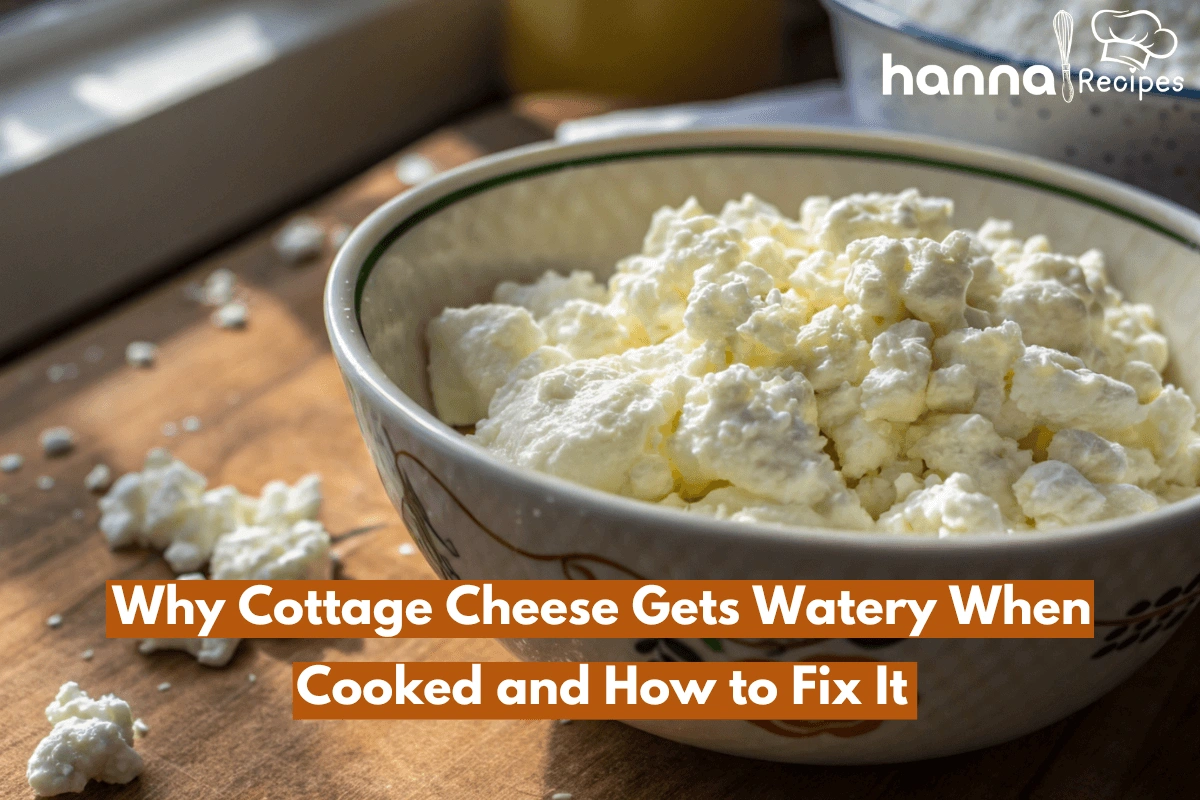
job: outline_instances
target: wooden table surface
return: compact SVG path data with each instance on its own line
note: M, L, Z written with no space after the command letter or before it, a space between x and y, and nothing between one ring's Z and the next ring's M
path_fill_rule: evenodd
M421 557L397 552L409 538L383 491L359 434L328 345L321 313L322 287L332 252L299 268L281 263L268 242L282 219L0 370L0 453L20 452L27 460L20 472L0 475L0 698L10 720L0 728L0 797L31 797L25 781L25 762L49 726L41 712L62 682L73 679L94 695L111 691L126 699L151 730L136 746L147 762L143 776L126 787L90 784L87 796L134 798L541 798L567 791L576 799L934 797L938 798L1185 798L1200 795L1200 616L1193 616L1151 662L1120 688L1067 720L1017 741L979 752L915 764L866 768L821 768L767 763L713 754L668 742L614 722L474 721L295 722L290 719L291 660L502 660L509 655L490 640L246 640L227 669L208 669L181 653L137 654L134 641L103 639L104 580L119 578L167 578L171 573L157 554L136 549L110 553L97 529L98 508L81 483L91 466L103 460L118 474L137 468L148 448L165 445L217 485L228 483L255 494L266 481L320 470L326 482L322 520L333 533L378 526L335 546L349 578L432 578ZM547 137L554 121L596 110L586 99L540 98L474 115L410 147L444 169L483 154ZM401 189L394 156L303 210L326 223L355 223ZM216 330L204 309L185 298L185 286L221 266L234 270L247 295L252 318L245 331ZM69 425L80 437L74 453L54 460L41 456L37 433L52 425ZM160 344L157 366L139 371L124 364L123 347L134 339ZM203 428L167 437L163 425L198 416ZM78 376L52 383L49 368L74 363ZM49 491L35 486L42 474L56 480ZM56 612L65 619L57 630L45 623Z

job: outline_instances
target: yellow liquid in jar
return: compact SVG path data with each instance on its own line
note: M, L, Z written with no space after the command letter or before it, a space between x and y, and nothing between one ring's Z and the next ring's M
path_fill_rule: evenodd
M505 67L513 91L579 90L644 102L665 102L726 97L773 85L778 80L781 56L781 0L507 0Z

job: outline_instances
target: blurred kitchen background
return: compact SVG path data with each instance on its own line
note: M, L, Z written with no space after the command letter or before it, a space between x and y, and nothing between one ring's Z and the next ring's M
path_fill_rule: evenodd
M888 127L1008 147L1103 171L1200 207L1200 99L1193 89L1184 97L1063 102L1056 97L883 97L879 91L881 51L909 65L980 63L1002 58L940 36L869 0L692 0L0 0L0 360L12 356L368 167L446 121L485 106L571 94L585 117L590 109L608 113L563 124L556 133L560 140L706 125L789 124Z

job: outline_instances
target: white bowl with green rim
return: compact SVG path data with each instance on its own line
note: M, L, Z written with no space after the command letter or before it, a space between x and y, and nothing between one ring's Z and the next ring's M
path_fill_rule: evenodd
M827 130L730 129L627 137L567 145L532 146L476 161L389 201L356 229L335 260L327 285L326 316L330 337L363 433L385 487L432 568L443 578L480 579L642 578L665 579L1095 579L1096 640L506 640L512 653L529 660L640 660L861 659L916 660L919 665L919 719L914 722L636 722L635 726L671 739L719 751L774 760L835 764L896 762L951 754L1008 740L1058 720L1101 696L1154 655L1200 598L1200 497L1142 516L1053 532L930 539L741 524L708 519L593 490L499 461L438 420L431 410L423 329L442 309L486 301L500 280L533 280L547 269L589 269L604 277L621 256L638 250L652 212L693 195L712 209L750 190L793 215L805 196L909 188L956 200L956 225L975 228L989 216L1011 219L1022 236L1045 232L1063 253L1099 247L1108 254L1112 279L1131 299L1155 305L1174 348L1171 379L1197 396L1200 387L1200 217L1112 181L1034 159L923 138Z

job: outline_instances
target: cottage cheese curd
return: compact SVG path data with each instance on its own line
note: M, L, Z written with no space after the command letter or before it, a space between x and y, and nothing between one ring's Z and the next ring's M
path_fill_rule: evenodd
M214 667L224 667L230 662L241 640L236 638L205 638L152 638L141 640L138 649L141 654L148 654L163 650L172 650L186 652L195 658L202 665ZM189 573L177 576L179 580L204 580L204 575L200 573Z
M532 284L501 283L489 304L445 311L429 324L430 382L435 409L448 424L476 426L469 440L510 462L620 494L722 519L939 536L1055 528L1148 511L1196 492L1200 459L1195 406L1184 392L1162 380L1169 350L1150 306L1129 303L1108 283L1103 254L1094 250L1078 255L1056 253L1044 235L1019 239L1010 223L991 219L977 231L955 230L952 201L907 192L806 199L796 220L749 194L712 215L694 200L655 213L641 252L620 261L606 285L586 272L548 273Z
M281 481L268 482L259 498L244 495L231 485L207 490L207 479L160 447L148 452L141 472L128 473L117 480L99 503L101 514L99 526L111 548L136 544L164 551L162 555L176 573L189 573L201 569L212 557L220 540L237 534L233 541L259 549L263 541L299 539L314 542L310 548L317 572L327 570L329 537L320 523L315 521L321 503L320 476L312 473L291 486ZM235 577L268 577L263 575L239 575ZM302 577L289 575L275 575L271 577Z
M56 697L46 709L47 720L55 727L39 744L28 762L26 778L37 796L49 796L82 791L90 779L121 784L129 783L143 771L142 757L134 749L134 720L128 703L110 694L92 700L74 681L62 685Z

